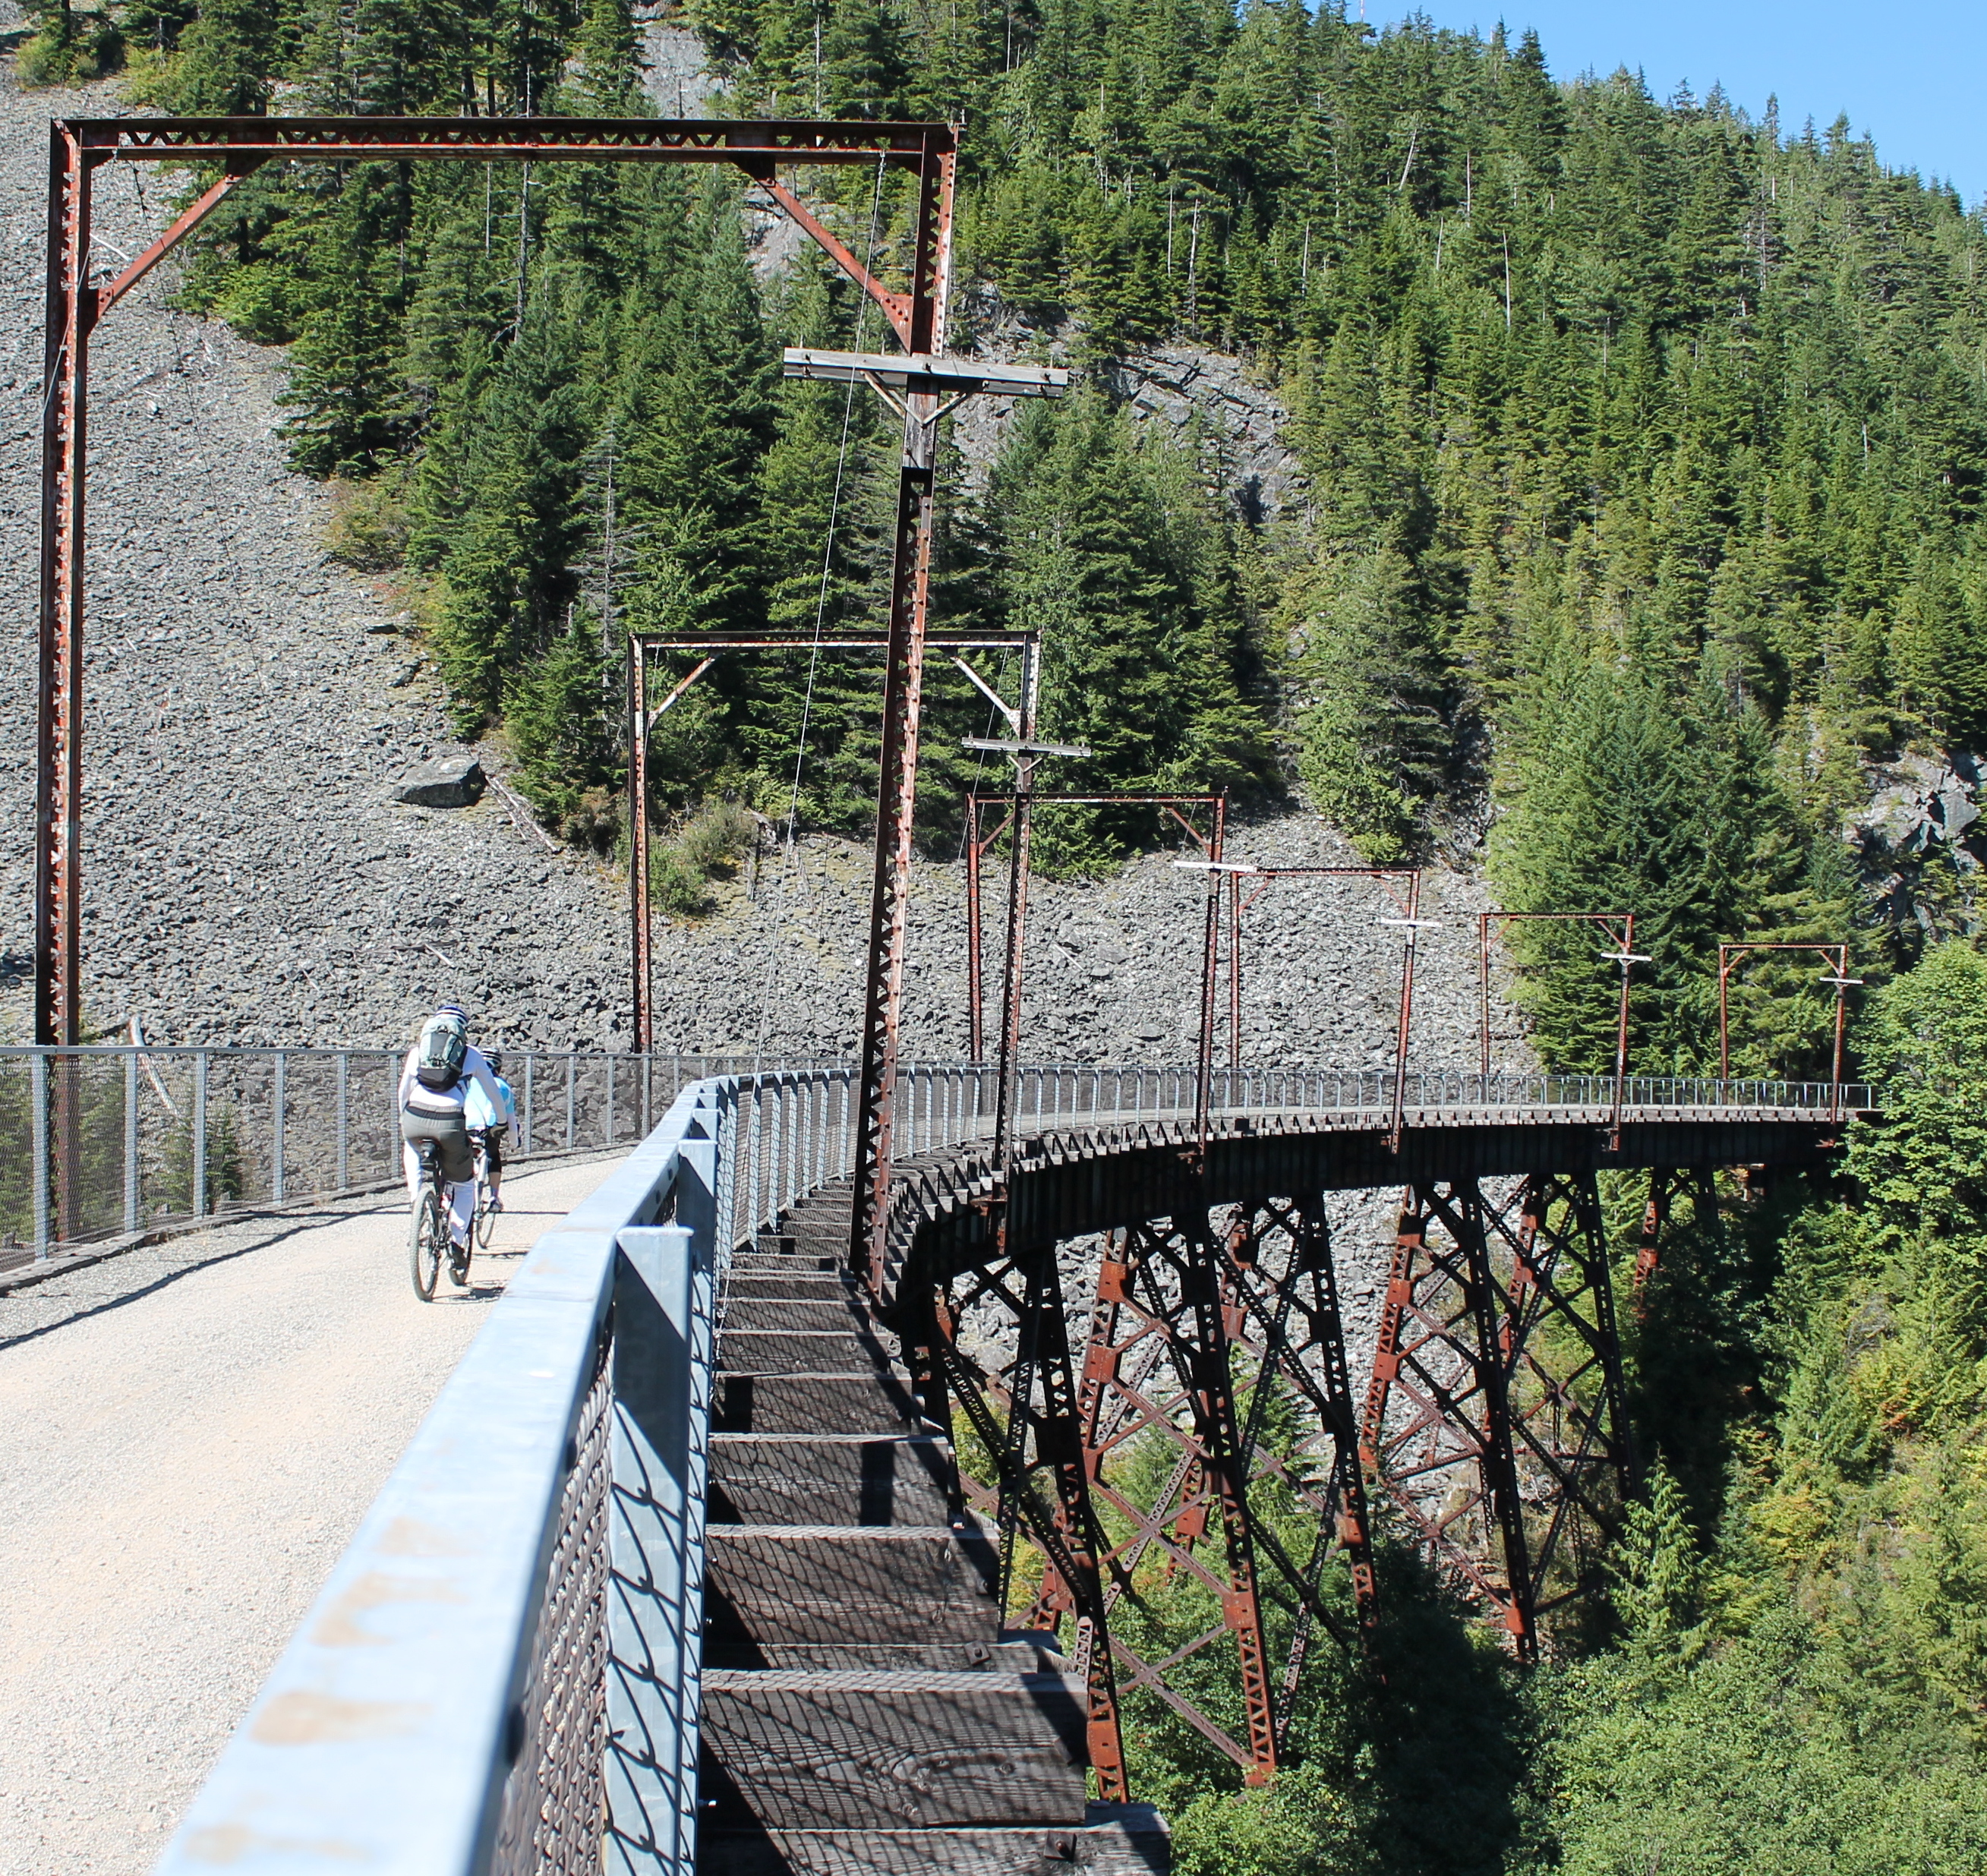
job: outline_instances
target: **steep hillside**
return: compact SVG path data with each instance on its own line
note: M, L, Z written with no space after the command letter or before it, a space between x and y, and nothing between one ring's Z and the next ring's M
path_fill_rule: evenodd
M168 268L118 308L94 343L86 678L85 1010L97 1029L121 1029L134 1014L157 1041L390 1043L437 997L463 996L494 1034L553 1046L622 1047L628 1023L625 878L612 863L532 831L494 791L467 809L403 807L392 796L410 767L454 744L432 660L390 589L326 558L334 496L290 467L279 436L285 355L170 306L177 278ZM816 835L711 887L712 909L690 922L659 916L658 1030L665 1048L843 1057L855 1036L867 906L867 855L859 844ZM25 1039L31 960L33 613L39 441L34 420L47 117L121 109L114 86L26 92L0 76L0 270L21 323L5 373L17 418L0 445L0 512L14 545L4 564L12 593L0 708L0 1037ZM1196 1008L1198 886L1158 858L1099 886L1047 883L1037 896L1029 1047L1044 1057L1178 1058ZM1263 967L1247 980L1251 1060L1367 1064L1392 1054L1392 994L1373 966L1389 949L1358 894L1341 894L1342 917L1323 922L1312 903L1259 914ZM957 1056L966 1047L963 870L933 861L919 886L908 1040L914 1052ZM1462 923L1432 940L1417 1038L1429 1062L1461 1065L1473 1044L1471 963ZM99 189L101 238L130 250L160 221L170 184L113 168ZM1212 380L1217 403L1240 410L1232 361L1171 354L1152 363L1149 401L1177 422L1183 383ZM1298 818L1243 833L1250 851L1351 856ZM673 86L686 36L657 32L650 85ZM1461 876L1437 894L1462 913L1479 892Z

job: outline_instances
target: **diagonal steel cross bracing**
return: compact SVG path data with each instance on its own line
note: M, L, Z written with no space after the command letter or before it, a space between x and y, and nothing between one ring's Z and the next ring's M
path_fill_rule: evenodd
M1274 1773L1277 1763L1275 1712L1256 1571L1256 1544L1229 1338L1231 1311L1223 1292L1226 1257L1205 1213L1132 1224L1119 1233L1102 1257L1081 1383L1085 1470L1092 1496L1113 1536L1102 1560L1112 1591L1139 1609L1149 1648L1165 1647L1165 1655L1140 1656L1118 1631L1112 1639L1127 1686L1148 1689L1260 1783ZM1234 1645L1240 1673L1242 1726L1223 1725L1179 1690L1196 1677L1174 1672L1224 1638ZM1164 1482L1155 1492L1139 1490L1135 1476L1154 1465L1155 1455L1167 1456ZM1204 1558L1199 1546L1212 1526L1218 1541ZM1187 1615L1184 1631L1166 1618Z
M1017 1537L1039 1552L1042 1574L1021 1625L1052 1631L1074 1618L1079 1657L1111 1675L1092 1679L1098 1762L1117 1763L1116 1698L1142 1692L1259 1783L1274 1774L1308 1652L1321 1628L1342 1647L1378 1615L1353 1400L1324 1210L1274 1199L1230 1210L1218 1229L1206 1213L1135 1224L1110 1236L1071 1397L1069 1355L1051 1259L1046 1255L968 1273L943 1294L929 1330L909 1337L934 1345L931 1364L970 1424L992 1483L962 1480L974 1507L998 1518L1010 1596ZM1206 1694L1209 1667L1231 1647L1241 1689L1239 1714ZM1352 1576L1354 1622L1340 1618L1323 1584L1327 1564L1342 1552ZM1280 1610L1279 1660L1265 1619L1265 1601ZM975 1347L1001 1352L987 1366L961 1347L965 1324Z
M1360 1439L1368 1483L1438 1564L1488 1603L1523 1658L1538 1652L1541 1616L1595 1586L1598 1545L1615 1531L1634 1476L1611 1277L1601 1210L1591 1176L1544 1174L1525 1179L1500 1202L1473 1181L1410 1187L1404 1200Z
M994 1479L991 1486L967 1476L961 1482L978 1509L996 1516L1001 1544L1000 1607L1010 1603L1017 1540L1024 1532L1044 1560L1044 1584L1035 1609L1051 1630L1068 1615L1075 1627L1074 1662L1088 1687L1087 1743L1100 1798L1118 1803L1128 1797L1118 1702L1117 1650L1110 1639L1108 1603L1098 1562L1104 1541L1086 1483L1076 1375L1072 1365L1056 1259L1050 1250L973 1272L960 1284L929 1294L906 1341L917 1348L913 1365L927 1386L927 1417L950 1430L957 1404Z
M1358 1449L1358 1420L1326 1212L1320 1198L1302 1205L1274 1198L1233 1209L1225 1237L1224 1304L1230 1345L1248 1361L1238 1387L1244 1401L1241 1451L1246 1476L1287 1494L1311 1527L1307 1548L1294 1552L1263 1526L1261 1549L1281 1581L1270 1592L1290 1602L1290 1638L1275 1695L1276 1729L1280 1748L1317 1626L1347 1642L1321 1592L1324 1567L1334 1551L1343 1552L1349 1571L1358 1625L1370 1631L1378 1617L1368 1508ZM1276 1409L1295 1418L1296 1432L1281 1446L1263 1439Z

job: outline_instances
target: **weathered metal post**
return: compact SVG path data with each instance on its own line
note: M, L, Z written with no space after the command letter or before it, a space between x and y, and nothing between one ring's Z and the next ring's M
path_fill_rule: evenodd
M1398 1152L1402 1132L1407 1061L1411 1031L1415 969L1418 948L1419 931L1423 923L1418 916L1421 875L1418 869L1410 873L1405 917L1399 921L1386 921L1405 926L1405 939L1403 955L1392 1117L1388 1142L1390 1151Z
M35 1038L42 1044L76 1046L80 1040L79 1000L84 592L83 557L88 342L97 315L96 294L89 288L91 164L78 140L59 122L50 125L43 393L36 808ZM66 1161L66 1127L57 1157Z
M138 1066L137 1050L133 1048L124 1057L123 1122L123 1230L127 1233L135 1233L138 1228L139 1199L138 1155Z
M275 1058L273 1087L272 1200L282 1204L286 1199L287 1052L279 1049Z
M893 1151L894 1102L910 880L916 777L929 585L939 400L936 393L906 390L894 531L883 699L880 784L863 1018L851 1262L874 1282L881 1279L885 1214ZM950 137L939 147L927 140L919 183L906 350L914 356L943 351L950 271L954 160Z
M49 1254L51 1238L50 1123L47 1054L38 1051L31 1058L32 1169L34 1246L36 1261L46 1261Z
M649 734L646 650L638 639L630 636L628 646L629 712L629 808L630 835L630 905L633 970L633 1050L644 1055L652 1049L652 930L649 895L647 755Z
M195 1055L192 1127L192 1150L191 1206L195 1218L207 1215L208 1156L207 1108L209 1059L208 1051L203 1048ZM341 1161L342 1158L342 1128L341 1124Z

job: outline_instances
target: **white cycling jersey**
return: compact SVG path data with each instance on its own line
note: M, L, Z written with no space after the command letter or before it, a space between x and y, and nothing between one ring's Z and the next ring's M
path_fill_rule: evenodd
M492 1115L506 1112L501 1085L481 1051L471 1046L467 1051L462 1071L451 1088L437 1090L425 1085L418 1078L419 1051L417 1045L407 1055L400 1084L397 1103L400 1109L438 1120L462 1114L466 1125L491 1125L478 1119L470 1103L472 1092L477 1097L476 1107ZM512 1146L518 1143L518 1128L514 1115L508 1119Z

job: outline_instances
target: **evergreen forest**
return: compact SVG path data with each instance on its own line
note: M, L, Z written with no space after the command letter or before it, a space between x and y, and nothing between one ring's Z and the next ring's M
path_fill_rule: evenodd
M1043 732L1094 751L1070 778L1115 788L1229 786L1246 805L1314 806L1378 862L1476 852L1511 909L1633 908L1642 966L1631 1058L1650 1073L1715 1069L1717 941L1849 943L1856 1066L1882 1095L1830 1179L1726 1186L1690 1215L1624 1334L1648 1489L1609 1561L1611 1595L1523 1672L1404 1549L1385 1554L1385 1677L1314 1651L1290 1767L1257 1793L1158 1712L1134 1715L1145 1791L1169 1810L1186 1875L1978 1876L1987 1857L1987 985L1967 842L1934 837L1877 863L1853 831L1885 764L1970 763L1987 737L1987 222L1947 186L1888 170L1853 130L1749 118L1717 90L1658 98L1634 73L1556 76L1535 37L1370 26L1321 0L682 0L729 113L950 119L964 126L953 343L1073 365L1072 394L1024 410L990 463L943 447L935 623L1043 632ZM463 734L499 737L545 823L609 853L622 841L623 650L629 629L835 629L879 623L898 434L875 398L780 376L782 345L885 348L881 319L812 251L755 265L766 221L739 177L676 168L357 164L261 171L207 224L184 300L288 356L288 440L297 467L336 485L335 552L399 584L423 623ZM180 112L648 114L641 21L619 0L35 0L23 76L46 83L116 69L136 105ZM827 656L723 666L662 721L652 815L682 835L663 862L684 902L740 813L859 834L874 811L875 670ZM1232 500L1213 440L1134 421L1105 367L1159 346L1230 353L1287 409L1305 494L1272 524ZM1612 1001L1584 940L1542 925L1520 954L1540 1057L1574 1070L1611 1065ZM1826 1075L1832 996L1802 961L1751 972L1738 994L1733 1065L1742 1073ZM950 852L986 700L934 660L920 784L925 838ZM902 276L909 204L896 177L859 167L799 177L817 211L887 278ZM1141 832L1103 817L1058 825L1051 864L1101 868ZM1640 1202L1625 1183L1607 1194L1628 1257Z

